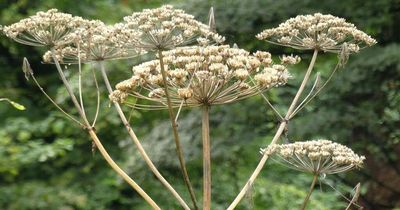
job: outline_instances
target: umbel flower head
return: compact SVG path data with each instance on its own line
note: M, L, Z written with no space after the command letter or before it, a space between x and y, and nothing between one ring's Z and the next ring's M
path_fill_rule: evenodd
M293 169L314 174L332 174L344 172L352 169L361 167L365 158L364 156L360 156L356 154L349 148L343 145L327 140L310 140L312 141L299 142L277 145L271 145L265 149L261 149L261 152L272 156L279 162Z
M78 17L73 17L72 15L58 12L57 9L51 9L45 12L39 12L32 16L22 20L9 26L5 26L3 29L4 34L8 37L18 42L26 45L35 46L54 46L67 44L73 41L67 38L76 28L81 26L85 22L82 18Z
M170 5L166 5L159 8L153 9L145 9L141 12L136 12L131 15L124 18L124 23L118 24L115 26L120 28L120 39L123 43L128 44L135 48L143 49L148 51L157 50L165 50L189 44L197 40L201 44L207 44L211 42L223 43L224 38L210 30L208 26L194 19L193 15L186 14L183 10L175 9Z
M256 36L258 39L263 40L276 44L303 50L314 49L336 53L340 53L343 47L347 48L348 53L355 53L367 46L371 46L375 44L376 40L372 38L364 32L357 29L353 24L346 22L345 19L336 17L331 15L325 15L318 13L311 15L300 15L290 19L283 23L281 23L278 27L264 30Z
M277 86L285 84L289 78L289 74L285 65L273 64L270 53L259 51L253 54L242 49L232 48L227 45L199 47L198 46L177 48L173 50L163 52L164 59L164 66L166 70L167 78L167 86L171 99L173 107L179 107L184 100L184 106L193 107L204 105L211 105L231 103L257 94L261 91ZM137 104L127 104L137 108L148 109L160 109L167 108L167 100L164 90L164 84L160 67L160 63L157 59L133 67L133 74L132 78L121 82L116 85L116 91L110 95L111 100L119 102L124 102L126 97L130 95L140 99L156 102L155 105L135 103Z
M73 40L75 40L68 45L58 47L55 51L56 57L60 63L77 63L79 59L82 63L86 62L108 60L123 59L139 55L141 52L129 48L118 40L118 34L120 33L120 29L113 26L109 26L98 20L92 20L86 22L83 27L78 28L67 37ZM43 59L45 63L52 63L52 58L51 51L49 51L44 54Z

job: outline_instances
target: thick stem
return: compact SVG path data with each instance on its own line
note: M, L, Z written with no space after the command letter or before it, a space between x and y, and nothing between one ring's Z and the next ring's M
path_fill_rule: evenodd
M318 50L316 49L315 49L310 63L307 71L299 88L288 110L286 115L286 119L290 116L295 108L300 97L308 81L315 63L318 54Z
M158 52L161 72L163 79L164 85L164 89L167 100L168 110L172 128L176 147L176 150L178 157L180 165L181 171L183 175L184 181L190 194L191 199L193 203L194 209L196 210L198 209L197 204L197 202L193 188L188 175L181 145L180 140L179 134L177 128L178 126L175 120L175 116L169 94L167 83L167 77L166 72L164 68L164 64L162 52L160 49Z
M121 176L126 182L134 188L139 195L141 195L152 208L157 210L161 210L161 208L154 202L152 198L148 196L146 192L120 168L113 160L103 146L97 136L93 129L89 129L88 131L92 139L95 143L97 148L110 166L111 166L113 170L117 172L117 174Z
M318 54L318 50L314 50L314 52L310 63L306 73L300 86L285 116L285 120L284 120L280 123L279 127L270 144L271 145L276 144L286 127L288 122L288 118L292 113L297 104L298 101L308 81L315 63ZM261 171L269 157L266 153L265 153L247 182L240 192L236 197L232 203L230 205L227 210L233 210L239 203L246 193L250 188Z
M145 200L152 208L157 210L161 210L161 209L134 180L129 177L113 160L101 143L82 110L75 95L74 94L71 87L64 74L60 65L55 56L54 48L52 51L52 56L59 74L62 80L64 85L81 117L84 121L84 124L89 134L96 146L99 150L101 154L116 173L122 177L133 189L135 189L138 194L142 196Z
M308 193L304 200L302 205L301 210L304 210L306 207L310 197L314 189L315 185L317 181L318 176L315 174L313 177L313 179Z
M138 150L142 157L143 158L150 169L161 183L169 190L178 201L185 210L190 210L190 209L183 199L181 197L162 175L158 170L151 160L149 156L148 156L141 143L132 129L128 121L119 104L115 102L114 101L114 106L116 109L118 113L120 118L128 132L132 140L137 147ZM104 82L109 93L110 95L113 91L106 72L105 69L104 64L105 63L101 62L99 63Z
M202 132L203 154L203 210L210 210L211 208L211 147L210 143L209 126L209 106L203 106L202 109Z

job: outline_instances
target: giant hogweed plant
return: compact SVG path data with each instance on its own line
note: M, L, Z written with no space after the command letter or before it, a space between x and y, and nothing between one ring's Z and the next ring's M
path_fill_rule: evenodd
M287 144L280 143L282 136L288 130L287 125L329 82L337 70L343 67L351 55L366 47L374 45L376 41L343 18L323 14L301 15L290 19L275 28L262 31L257 38L266 42L299 50L312 51L312 57L298 90L285 114L280 113L264 94L267 90L285 85L291 77L288 69L301 61L300 56L280 56L280 62L274 62L269 52L259 51L252 53L240 48L223 44L225 38L215 33L215 23L212 8L210 12L208 25L201 23L181 10L168 5L153 9L146 9L126 17L119 24L107 25L98 20L89 20L59 12L55 9L39 13L2 29L3 33L8 37L19 43L35 47L44 47L50 50L43 55L43 61L54 65L67 91L74 106L78 112L78 116L74 116L53 100L40 85L27 59L23 58L23 70L27 79L31 79L50 102L70 120L83 128L89 135L93 143L110 166L120 176L154 209L161 209L156 200L146 193L113 159L108 153L95 130L101 94L97 77L98 71L92 71L98 100L94 116L89 116L85 109L82 91L82 65L94 63L101 75L109 97L129 135L149 168L183 209L211 209L211 176L211 143L209 117L211 107L236 102L259 94L281 120L270 145L261 145L261 158L256 168L227 209L235 209L244 196L248 193L260 172L270 158L292 169L312 174L313 178L309 191L300 209L305 209L318 178L328 174L341 173L361 167L365 158L354 153L350 148L328 140L301 141ZM163 176L147 154L120 105L128 106L137 110L168 110L175 142L177 157L179 161L183 179L191 199L191 203L185 200ZM178 131L179 116L183 108L199 108L202 112L203 180L203 190L202 205L200 205L188 174ZM153 59L134 66L131 77L116 84L114 89L109 80L105 63L110 60L125 60L145 54L154 55ZM333 53L338 55L338 63L324 82L313 68L320 53ZM74 91L62 67L67 64L76 66L78 75L78 88ZM356 204L356 195L350 202L347 209ZM317 75L314 82L310 81L311 74ZM308 94L303 94L307 86L311 86Z

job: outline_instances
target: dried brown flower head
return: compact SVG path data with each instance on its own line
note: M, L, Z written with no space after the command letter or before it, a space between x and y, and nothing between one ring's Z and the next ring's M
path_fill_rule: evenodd
M78 17L73 17L72 15L58 12L58 9L51 9L45 12L39 12L34 15L20 21L9 26L5 26L3 29L4 34L8 37L18 42L26 45L35 46L54 46L67 44L73 41L68 37L75 29L79 27L85 22L82 18Z
M305 50L310 49L316 49L328 52L340 53L345 44L349 53L355 53L367 46L371 46L375 44L376 40L372 38L364 32L357 29L353 24L346 22L345 19L336 17L331 15L325 15L318 13L311 15L300 15L290 19L275 28L265 30L258 34L256 37L261 40L265 40L272 43L280 45L287 46L297 49Z
M360 156L356 154L349 148L343 145L327 140L310 140L312 141L299 142L277 145L271 145L265 149L260 150L262 153L266 153L273 156L277 161L293 169L314 174L332 174L344 172L352 169L361 167L365 158L364 156Z
M74 41L67 46L62 46L56 49L55 53L60 63L77 63L79 56L82 63L94 61L111 60L128 58L139 55L144 52L138 50L134 50L122 44L118 39L118 35L120 32L120 28L113 26L109 26L98 20L92 20L90 21L86 21L82 27L78 28L72 33L68 37ZM49 51L44 54L43 59L45 63L51 63L52 61L51 51Z
M186 14L183 10L175 9L170 5L166 5L159 8L153 9L145 9L140 12L136 12L131 15L124 18L125 23L117 24L116 27L120 28L119 39L123 44L127 44L134 48L144 49L149 51L154 50L160 50L172 49L178 46L181 46L189 44L197 40L201 44L206 44L213 42L222 43L224 38L210 30L208 26L194 19L193 15Z
M260 51L252 54L242 49L232 48L226 45L220 46L212 46L202 47L198 46L177 48L174 50L163 52L165 69L167 74L167 87L170 93L172 104L175 107L179 107L183 100L185 106L193 107L203 105L226 104L252 96L264 90L277 86L285 84L288 80L289 76L286 66L272 63L271 55L269 53ZM160 70L160 64L158 60L154 60L133 67L134 77L119 83L116 87L118 91L126 92L135 97L152 101L157 103L154 105L137 104L131 105L140 108L159 109L166 108L166 98L163 90L164 84Z

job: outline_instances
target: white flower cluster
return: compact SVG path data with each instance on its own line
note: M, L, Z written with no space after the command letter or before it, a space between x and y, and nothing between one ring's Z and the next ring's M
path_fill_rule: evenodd
M256 36L258 39L267 41L275 44L282 45L304 50L311 49L315 49L329 52L338 53L342 50L343 44L345 44L349 53L357 53L361 48L374 45L377 41L365 33L357 29L353 24L346 22L345 19L336 17L331 15L325 15L318 13L312 15L300 15L289 19L275 28L265 30Z
M8 37L18 42L26 45L35 46L54 46L67 44L73 41L67 38L74 29L83 25L86 21L79 17L73 17L72 15L58 12L57 9L51 9L46 12L39 12L35 15L25 19L20 20L20 21L9 26L5 26L3 29L4 34Z
M285 65L273 64L270 53L259 51L253 54L251 54L243 49L231 48L227 45L220 46L210 46L204 47L198 46L177 48L173 50L163 52L163 59L164 65L167 75L167 87L169 91L173 106L179 106L184 99L186 106L210 105L230 103L257 94L261 91L277 86L285 84L290 76ZM165 108L166 97L164 91L160 90L164 88L164 83L162 78L159 60L154 60L133 67L133 77L116 85L118 91L126 92L136 97L157 102L160 105L154 107L161 108Z
M68 35L67 39L74 40L67 46L59 46L56 50L56 57L60 59L59 63L77 63L79 56L82 63L86 62L106 60L121 59L139 55L144 52L139 50L134 50L128 47L118 40L120 29L113 26L109 26L98 20L86 21L83 27L77 28L73 32ZM52 63L52 58L51 51L49 51L44 54L43 59L45 63Z
M153 50L160 50L172 49L178 46L186 45L197 40L201 44L209 44L213 42L220 43L224 41L225 38L211 31L208 26L194 19L193 15L186 14L183 10L175 9L171 5L166 5L159 8L153 9L145 9L141 12L136 12L131 15L124 18L125 23L118 24L114 27L120 28L119 40L125 44L129 44L134 48L138 48L150 51Z
M223 43L224 37L212 32L208 26L195 20L193 16L185 13L183 10L175 9L171 6L167 5L154 9L146 9L141 12L134 13L130 16L124 18L124 22L109 26L98 20L87 20L67 14L58 12L55 8L45 12L39 12L35 15L22 20L17 23L2 28L3 33L14 40L23 44L34 46L46 46L54 48L56 55L54 55L49 51L43 57L44 62L51 63L54 56L62 63L77 63L78 61L85 62L125 58L135 56L145 52L145 50L165 50L189 44L197 40L199 44L206 45L216 43Z
M298 56L297 55L295 56L292 55L290 56L283 55L280 59L281 59L281 64L288 65L293 65L299 63L301 60L302 59Z
M117 90L113 91L113 93L109 95L109 99L112 101L116 102L121 103L125 101L126 97L128 97L128 94L127 93L123 91L122 91Z
M277 158L274 159L296 170L317 174L331 174L338 173L361 167L365 158L364 156L360 156L356 154L349 148L343 145L327 140L313 140L309 141L278 145L271 145L265 149L261 149L262 152Z

